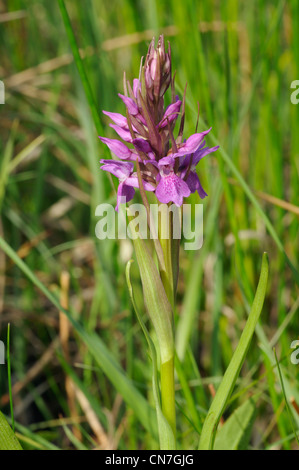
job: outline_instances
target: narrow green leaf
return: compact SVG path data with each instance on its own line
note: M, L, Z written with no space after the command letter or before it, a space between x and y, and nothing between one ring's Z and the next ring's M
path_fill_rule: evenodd
M174 342L173 337L173 328L172 321L173 315L171 306L166 294L163 284L156 265L147 245L143 239L137 238L132 240L133 241L143 289L144 300L145 306L153 324L159 343L161 358L161 362L166 362L173 357Z
M81 80L85 93L88 103L90 107L94 123L98 134L103 135L103 130L97 107L85 69L83 64L79 50L73 30L71 24L70 20L65 4L64 0L58 0L58 2L65 28L70 44L74 58Z
M282 242L275 229L272 223L262 208L257 199L239 171L227 153L220 147L218 153L223 159L238 181L243 190L247 197L255 208L257 212L263 220L268 231L280 251L284 256L285 260L287 264L290 268L293 274L295 281L299 287L299 273L297 269L291 261L288 256L286 252ZM213 145L217 145L217 139L212 135L210 135Z
M199 416L191 390L182 364L177 355L175 357L175 367L176 371L183 393L185 397L188 411L189 418L197 432L200 433L201 423L200 424Z
M127 404L133 409L137 417L142 424L155 439L157 436L155 413L141 393L136 388L101 340L95 333L90 333L84 330L83 326L74 319L72 314L61 306L57 299L44 285L35 275L31 269L22 261L16 253L6 242L1 236L0 239L0 247L14 262L23 272L44 294L57 309L65 314L81 339L86 345L88 349L105 374L122 396Z
M154 410L148 403L131 381L109 351L106 346L96 334L85 331L83 327L71 318L69 314L67 314L69 319L79 335L86 345L98 364L117 390L122 396L127 404L131 407L142 424L154 438L157 438L156 420Z
M199 450L209 450L213 449L214 441L219 421L225 409L234 387L249 348L255 329L262 310L263 305L266 292L268 276L268 261L267 254L264 252L260 277L256 293L250 313L238 345L227 369L210 408L207 416L205 420L199 445Z
M1 165L0 170L0 209L2 209L2 205L4 197L9 174L9 167L11 160L13 156L14 142L18 126L18 122L14 120L9 138L3 153Z
M299 273L298 269L292 262L288 256L285 250L284 246L273 225L271 221L261 206L253 192L245 180L235 164L228 154L223 148L217 138L211 133L209 137L213 146L220 145L220 147L218 150L217 155L221 156L228 168L236 178L247 197L260 216L264 223L269 233L280 251L283 255L287 264L291 270L297 285L299 286ZM207 128L207 125L203 119L199 116L199 122L202 128ZM188 99L188 104L191 109L195 109L193 103ZM183 89L177 84L176 86L181 93L183 93Z
M62 355L58 353L57 356L60 363L66 373L85 396L90 406L98 417L105 428L107 425L107 417L104 412L100 401L100 397L95 396L90 392L89 387L85 384L83 380L81 380L76 372L63 357Z
M294 421L293 415L292 415L286 394L285 388L281 371L275 348L274 349L274 353L277 367L279 375L281 386L286 405L288 415L290 423L292 427L293 432L298 445L299 445L299 440L297 435L296 428L295 429L296 424Z
M27 449L46 450L61 450L59 447L50 442L47 438L42 436L40 433L31 431L28 426L23 426L16 422L15 424L16 428L16 435L18 439L22 444L24 449L29 450Z
M0 411L0 450L22 450L22 448L18 440L12 430L3 414Z
M256 413L256 399L252 398L245 401L242 405L235 410L225 423L221 429L217 432L214 449L217 450L247 450L251 435Z
M88 449L73 433L66 425L62 425L64 431L66 435L70 441L74 446L77 450L88 450Z
M155 403L156 409L158 426L160 447L161 450L175 450L176 448L175 438L170 425L164 416L162 411L160 397L158 382L157 359L156 350L154 344L146 327L143 321L140 313L136 304L132 286L130 276L130 267L133 261L132 260L127 263L126 272L126 278L129 292L134 309L139 322L147 341L149 348L150 355L152 362L152 366L153 370L152 375L152 384Z

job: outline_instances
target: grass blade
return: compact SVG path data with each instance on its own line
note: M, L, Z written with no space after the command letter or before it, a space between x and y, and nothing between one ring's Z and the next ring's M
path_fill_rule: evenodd
M254 194L238 169L226 151L221 147L220 143L216 137L211 133L210 133L209 137L213 146L220 146L216 154L221 156L227 166L234 175L237 180L242 188L247 197L255 208L258 213L264 222L267 229L272 238L280 251L283 255L287 264L291 270L297 285L299 286L299 274L298 270L294 265L288 256L282 243L272 223L262 208ZM207 128L207 125L201 117L199 117L199 122L202 128ZM190 108L194 110L193 102L192 104L188 99L188 104ZM183 92L181 87L177 85L178 90L182 93Z
M10 246L6 242L1 236L0 238L0 247L14 262L33 283L37 287L43 292L43 293L58 310L63 312L68 318L75 330L105 374L123 397L126 402L134 411L137 417L143 425L150 433L155 438L157 438L156 420L154 410L148 403L138 390L128 378L120 366L109 351L105 345L95 333L90 333L84 330L83 326L76 321L71 313L62 307L57 299L35 275L33 271L24 263Z
M70 44L76 65L80 76L87 100L89 104L95 126L98 134L103 135L102 126L96 104L93 95L91 88L80 54L67 10L65 4L64 0L58 0L58 2L63 20L66 31Z
M260 316L266 292L268 276L268 261L267 254L264 252L260 277L254 301L249 316L238 345L215 396L205 421L203 428L199 446L199 450L212 450L219 421L225 409L234 387L249 348L258 320Z
M279 375L281 386L286 405L287 410L289 418L292 428L294 435L298 445L299 445L299 441L295 427L295 425L293 417L291 412L290 409L285 389L282 375L279 363L276 352L276 350L274 347L274 353L277 367Z
M216 436L214 450L245 450L248 448L248 444L250 440L252 429L255 419L257 410L256 407L256 396L246 401L239 407L235 410L219 431Z
M22 450L22 448L19 442L14 433L10 427L3 414L0 411L0 450Z

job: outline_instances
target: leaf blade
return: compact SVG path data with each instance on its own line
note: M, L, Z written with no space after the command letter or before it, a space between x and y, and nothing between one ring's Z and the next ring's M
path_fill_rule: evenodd
M1 411L0 412L0 450L23 450L18 440Z
M212 450L219 421L225 409L232 392L250 345L258 320L260 316L265 296L268 278L268 261L267 254L263 253L262 266L259 282L253 304L249 316L237 347L216 394L204 423L199 445L199 450Z

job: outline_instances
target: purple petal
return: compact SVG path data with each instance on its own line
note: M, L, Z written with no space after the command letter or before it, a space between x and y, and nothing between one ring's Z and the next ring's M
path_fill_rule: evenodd
M145 164L151 164L157 168L158 169L159 169L159 165L157 161L153 158L149 158L151 159L145 160L142 162Z
M156 79L155 78L157 66L157 53L155 50L153 54L153 59L150 64L150 72L152 80Z
M137 99L139 89L141 92L141 83L139 79L134 79L133 82L133 93L136 99Z
M196 191L198 191L198 193L201 199L204 199L207 195L207 194L204 190L201 184L198 176L196 172L192 171L191 171L188 176L186 180L186 182L192 194L193 193Z
M157 161L155 160L155 156L154 152L148 152L147 154L149 158L149 160Z
M129 158L127 159L130 161L137 161L141 162L142 160L138 154L138 152L137 154L134 150L130 152L132 153L131 154Z
M201 150L202 150L205 145L206 141L204 139L199 146L195 153L191 153L182 157L180 157L180 163L188 166L190 161L192 155L193 156L192 161L194 161L194 158L197 153Z
M120 183L118 188L117 195L117 204L115 209L118 213L119 208L119 204L124 202L128 202L133 199L135 193L135 189L133 187L126 185L125 181L124 183Z
M100 140L109 147L110 151L115 154L118 158L123 159L127 159L131 157L131 153L132 153L126 146L126 145L118 140L101 137L99 136Z
M135 188L139 188L139 183L138 179L137 174L133 174L133 175L129 177L125 180L125 184L129 186L131 186ZM143 180L143 186L146 191L155 191L156 188L150 183Z
M126 117L118 113L103 111L103 113L109 117L115 124L121 127L128 128L128 125Z
M150 70L149 67L146 67L145 72L145 81L148 92L151 98L152 98L152 92L151 90L153 82L150 74Z
M190 196L190 190L188 186L185 181L184 181L172 172L169 175L161 177L161 179L158 185L155 193L157 197L160 202L165 203L174 202L177 206L181 206L183 203L183 198Z
M174 154L174 156L178 156L190 154L194 153L196 151L206 135L210 132L211 128L210 129L201 133L194 134L188 138L184 144L179 148L177 153Z
M139 113L137 104L135 102L132 98L127 97L121 94L118 94L118 96L122 99L126 106L129 113L130 114L134 116L135 116Z
M132 141L132 142L136 150L139 151L146 153L152 152L152 149L149 143L145 139L139 138L137 138Z
M182 103L180 100L177 100L176 102L172 104L167 107L164 115L162 120L160 121L159 126L161 128L166 127L168 124L168 120L170 123L176 119L177 119Z
M126 162L109 160L100 160L100 161L103 165L101 168L102 170L107 171L111 173L115 176L120 179L126 178L131 175L134 169L134 164L130 162Z
M193 157L192 164L192 168L194 169L200 160L207 155L217 150L218 150L219 146L215 146L217 147L208 148L210 147L202 148L198 149L195 153Z
M181 178L185 178L184 177L189 167L191 159L192 158L191 166L191 170L195 170L196 166L201 159L205 156L213 151L218 149L220 147L215 147L211 149L209 147L203 148L205 144L205 139L200 145L194 154L187 154L189 155L179 157L179 171L181 174Z
M109 124L110 127L113 128L122 139L127 142L132 142L133 139L132 138L131 134L129 130L125 129L124 128L114 124Z
M174 155L171 154L159 160L158 164L159 168L164 166L168 166L168 165L172 168L174 167L175 163L175 159Z

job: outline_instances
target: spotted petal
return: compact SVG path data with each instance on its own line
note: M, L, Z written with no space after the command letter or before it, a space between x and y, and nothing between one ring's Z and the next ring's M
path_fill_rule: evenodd
M178 206L182 206L184 197L188 197L191 192L186 182L184 181L172 172L165 176L162 176L156 190L156 195L158 199L161 203L166 203L173 202Z

